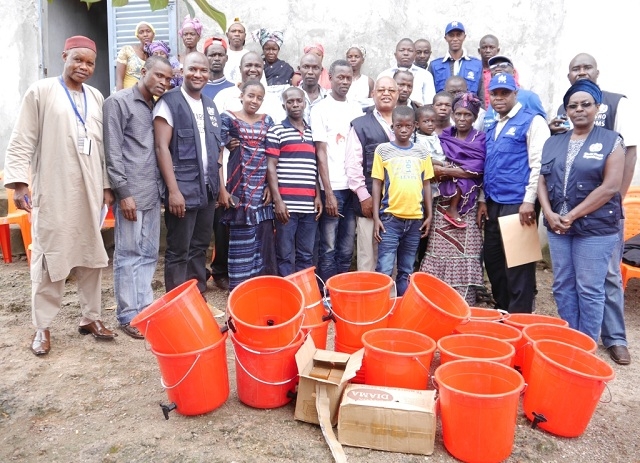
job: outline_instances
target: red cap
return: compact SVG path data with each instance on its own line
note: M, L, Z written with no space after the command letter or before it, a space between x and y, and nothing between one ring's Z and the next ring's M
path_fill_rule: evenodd
M97 49L94 41L84 36L74 36L69 38L65 41L64 50L66 51L75 48L87 48L97 53Z
M227 43L223 38L217 37L210 37L205 40L203 47L203 50L206 54L206 51L210 45L212 45L215 41L219 41L224 49L227 50L228 48Z

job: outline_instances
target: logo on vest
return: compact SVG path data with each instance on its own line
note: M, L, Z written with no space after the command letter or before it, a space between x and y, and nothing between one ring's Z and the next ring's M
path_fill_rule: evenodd
M603 145L600 143L595 143L591 145L590 145L588 149L590 151L588 151L583 154L583 158L586 159L602 160L604 158L604 154L603 154L599 152L603 149Z
M474 81L475 79L475 73L473 71L469 71L466 76L465 78L466 80L470 80Z
M208 107L207 110L207 112L210 118L211 122L211 123L214 127L218 127L218 124L217 119L215 116L215 112L214 108L210 107Z
M516 134L516 128L514 127L510 127L505 134L505 136L515 136Z

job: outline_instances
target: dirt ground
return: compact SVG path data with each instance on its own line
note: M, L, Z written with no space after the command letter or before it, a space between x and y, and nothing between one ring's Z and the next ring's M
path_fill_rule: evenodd
M226 346L231 394L221 408L203 416L185 417L173 412L167 422L164 418L158 403L168 403L155 358L142 341L134 340L121 333L115 342L97 342L90 336L80 336L77 332L79 309L74 282L68 282L62 309L52 326L52 349L49 355L38 359L28 350L33 331L30 316L30 283L27 262L23 259L0 267L0 461L51 462L329 462L332 458L319 427L293 420L294 403L278 409L268 410L253 409L241 404L236 395L234 358L229 340ZM559 438L532 428L520 409L513 453L507 462L640 462L640 387L640 315L639 310L640 280L631 281L627 290L626 313L632 365L624 367L614 364L601 345L596 355L613 365L617 378L609 384L585 433L574 439ZM443 446L441 430L438 425L434 454L430 456L408 455L345 447L348 461L372 463L454 462ZM539 266L537 309L538 313L557 314L550 290L551 272ZM112 268L107 268L103 277L103 308L114 306ZM212 287L208 291L209 301L222 310L226 304L226 293ZM162 258L154 282L158 297L162 294ZM115 326L115 311L105 309L102 320L109 326Z

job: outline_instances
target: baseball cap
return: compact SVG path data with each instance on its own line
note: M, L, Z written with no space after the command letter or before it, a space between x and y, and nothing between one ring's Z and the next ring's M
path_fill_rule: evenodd
M489 67L490 67L496 64L503 63L507 63L513 67L513 63L512 62L508 57L500 55L498 55L489 59L488 62Z
M449 23L448 23L445 30L445 35L451 32L451 31L458 30L462 31L464 33L466 32L464 26L461 22L457 21L453 21Z
M513 91L517 90L517 86L514 78L512 75L503 73L504 74L499 74L493 77L490 82L488 87L489 91L497 89L505 89Z

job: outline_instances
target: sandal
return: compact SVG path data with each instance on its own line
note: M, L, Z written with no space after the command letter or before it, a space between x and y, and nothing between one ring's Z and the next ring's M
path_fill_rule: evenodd
M461 218L455 219L447 214L445 212L444 216L444 219L456 228L463 229L467 227L467 223L462 220Z

